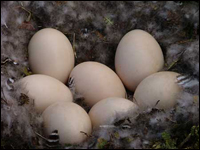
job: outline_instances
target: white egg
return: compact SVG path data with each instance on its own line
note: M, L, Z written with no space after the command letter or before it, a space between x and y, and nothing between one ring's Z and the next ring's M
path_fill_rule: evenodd
M91 109L89 113L90 118L92 122L92 124L94 128L99 127L102 125L112 125L116 122L121 120L131 118L129 117L134 117L135 114L136 116L137 108L139 107L132 102L126 99L122 98L119 98L114 97L110 98L104 99L95 104Z
M45 135L48 137L54 130L58 130L61 145L62 144L79 144L84 141L87 137L85 134L89 135L91 134L92 126L91 121L88 115L84 109L78 105L74 103L66 102L57 102L48 107L43 113L44 127Z
M85 62L76 66L72 71L70 75L71 78L73 79L76 92L80 94L84 97L84 101L88 106L92 106L99 101L106 98L111 97L120 97L124 98L126 96L126 92L124 87L120 79L113 70L102 64L97 62Z
M162 71L164 72L159 72L151 75L144 79L138 86L135 91L134 96L134 97L137 102L138 106L142 109L151 108L155 107L161 109L168 109L172 108L176 105L177 101L178 98L181 91L181 88L178 86L177 81L177 77L179 74L174 72L166 71Z
M133 30L127 33L121 40L117 48L117 49L115 57L115 65L116 71L119 76L124 84L129 90L134 91L139 83L146 77L156 72L160 71L163 67L164 63L164 59L162 51L159 45L155 39L148 33L142 30Z
M51 76L59 80L64 83L66 83L69 75L74 66L74 55L73 50L71 44L65 35L59 31L55 29L50 28L46 28L37 32L31 39L28 46L29 61L31 70L36 74L43 74Z
M56 102L61 101L67 102L71 102L73 101L73 97L71 92L68 87L58 80L49 76L45 75L41 75L37 74L38 75L33 75L27 76L24 78L23 78L16 83L17 84L21 86L22 93L27 94L28 97L34 100L34 105L36 109L38 112L42 112L50 105Z

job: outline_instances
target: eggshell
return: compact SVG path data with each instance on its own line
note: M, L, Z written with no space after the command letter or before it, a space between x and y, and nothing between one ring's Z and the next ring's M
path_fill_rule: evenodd
M129 90L134 91L138 85L143 79L152 74L159 71L163 68L164 64L164 59L162 51L159 45L155 39L148 33L142 30L136 29L138 30L133 30L127 33L121 40L117 48L116 54L115 57L115 65L116 71L119 76L124 84Z
M181 89L176 82L177 81L176 77L180 74L174 72L166 71L162 71L164 72L159 72L151 75L144 79L138 86L134 94L134 98L136 99L138 106L142 109L150 108L155 107L161 109L169 109L175 106L179 95L181 91Z
M85 133L89 135L91 134L92 126L91 121L88 115L83 108L78 105L74 103L66 102L57 102L48 107L43 113L44 126L45 134L48 137L54 130L58 130L61 145L62 144L79 144L84 141L84 140L88 137L84 134ZM84 132L84 133L81 133L81 131Z
M98 127L101 125L112 125L116 122L120 120L125 119L129 117L133 117L134 113L136 114L137 108L139 107L132 102L126 99L122 98L119 98L114 97L110 98L104 99L95 104L91 109L89 113L90 118L92 122L93 128Z
M126 92L124 87L120 79L113 70L102 64L97 62L85 62L76 66L72 71L69 77L73 79L76 92L80 94L84 97L84 101L88 106L92 106L99 101L105 98L112 97L120 97L124 98L126 96Z
M74 66L74 55L73 50L71 44L65 35L59 31L55 29L50 28L46 28L37 32L31 39L28 46L29 61L31 70L36 74L43 74L51 76L61 81L61 82L66 83L69 75L71 71Z
M24 78L23 78L16 83L17 84L21 85L22 92L34 100L34 105L36 109L38 112L42 112L50 105L56 102L61 101L72 102L73 98L72 94L68 87L63 84L63 83L56 79L46 75L42 75L36 74L38 75L33 75L27 76Z

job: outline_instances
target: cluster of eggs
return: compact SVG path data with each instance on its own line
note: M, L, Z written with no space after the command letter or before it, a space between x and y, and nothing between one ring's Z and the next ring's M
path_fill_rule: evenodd
M116 73L108 67L100 63L90 61L82 63L74 67L74 58L73 49L69 41L65 35L59 31L51 28L47 28L39 31L34 35L30 41L28 48L30 67L34 74L26 77L18 81L22 86L24 90L30 98L34 99L34 105L37 111L42 114L44 122L44 131L46 136L50 135L56 129L60 137L60 143L78 144L84 141L91 133L93 128L97 128L101 125L107 125L112 124L118 119L125 117L129 114L134 115L138 108L145 109L149 107L154 107L158 100L157 108L167 109L174 106L180 89L175 82L177 73L164 71L158 72L163 68L164 60L161 48L154 38L146 32L141 30L133 30L126 34L119 43L116 53L115 62ZM80 93L84 98L84 102L91 108L88 114L81 106L73 102L73 96L70 90L65 84L69 79L73 84L77 93ZM134 92L134 97L138 104L126 99L126 92L125 87Z

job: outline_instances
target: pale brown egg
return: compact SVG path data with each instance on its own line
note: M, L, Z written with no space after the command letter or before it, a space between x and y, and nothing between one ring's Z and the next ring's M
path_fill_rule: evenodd
M38 75L33 75L27 76L18 81L16 84L19 84L21 88L22 92L22 93L26 94L29 98L34 100L34 104L35 108L38 112L42 112L50 105L56 102L61 101L67 102L71 102L73 101L73 97L71 92L68 87L58 80L49 76L45 75L41 75L37 74Z
M73 83L75 87L76 92L80 94L84 97L84 101L87 105L91 107L92 106L99 101L106 98L111 97L119 97L123 98L126 96L126 92L124 87L120 79L113 70L102 64L97 62L85 62L76 66L72 71L70 75L70 77L73 81Z
M134 96L134 97L137 102L138 106L142 109L152 108L167 109L173 108L176 105L177 101L178 98L182 90L178 85L177 82L177 77L179 74L175 72L166 71L162 71L151 75L144 79L138 86L135 91Z
M152 74L159 71L163 68L164 64L164 59L162 51L159 45L155 39L148 33L142 30L136 29L138 30L133 30L127 33L121 40L117 48L116 54L115 57L115 65L116 71L119 76L124 84L129 90L134 91L138 85L143 79Z
M46 28L37 32L31 39L29 43L28 48L29 62L31 70L36 74L43 74L51 76L61 81L61 82L66 83L69 75L74 66L74 55L73 50L71 44L65 35L59 31L55 29L50 28Z
M94 105L91 109L89 113L89 115L91 119L93 127L96 128L100 127L102 125L113 125L116 121L127 119L135 116L138 108L138 106L137 105L130 101L126 99L122 98L113 97L111 98L107 98L100 101Z
M92 126L91 121L88 115L84 109L78 105L74 103L66 102L57 102L48 107L42 114L44 122L44 127L45 135L48 137L53 131L57 130L59 135L61 145L62 144L79 144L85 140L86 140L88 134L89 135L90 135L92 130Z

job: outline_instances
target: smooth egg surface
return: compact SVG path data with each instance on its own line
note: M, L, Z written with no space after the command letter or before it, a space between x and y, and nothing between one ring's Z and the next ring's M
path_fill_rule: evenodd
M167 71L163 71L151 75L144 79L138 86L134 94L134 97L137 102L138 106L142 109L153 108L155 107L161 109L168 109L172 108L176 105L179 95L182 90L178 85L177 82L177 77L179 74L175 72Z
M23 93L26 94L27 94L28 97L34 100L34 105L36 109L38 112L42 112L50 105L56 102L61 101L67 102L71 102L73 101L73 97L71 92L68 87L58 80L49 76L45 75L41 75L37 74L38 75L33 75L27 76L18 81L18 82L16 83L21 85L20 87Z
M161 48L156 40L148 33L142 30L137 29L129 32L123 37L118 45L115 57L115 68L117 73L126 87L131 91L134 91L138 85L143 79L152 74L159 71L163 68L164 64L164 59L163 54Z
M97 128L101 126L99 125L112 125L116 122L123 119L127 119L129 117L135 117L133 116L137 111L138 106L132 102L126 99L122 98L113 97L111 98L107 98L100 101L94 105L91 109L89 113L90 119L91 117L92 124L94 128L97 127Z
M29 62L31 70L36 74L43 74L51 76L59 80L64 83L66 83L69 75L74 66L74 53L71 44L65 35L61 32L55 29L50 28L46 28L37 32L31 39L28 46Z
M48 137L54 130L57 130L59 135L61 145L62 144L79 144L84 141L87 137L85 134L90 135L92 130L92 126L90 118L84 109L78 105L74 103L66 102L58 102L53 104L46 109L42 115L43 116L44 124L45 135Z
M106 98L111 97L118 97L125 98L126 94L126 92L122 82L115 72L108 67L100 63L96 62L88 61L90 62L85 62L78 65L73 69L70 75L70 77L73 81L73 83L75 87L76 92L80 94L84 97L84 102L91 107L92 106L99 101Z

